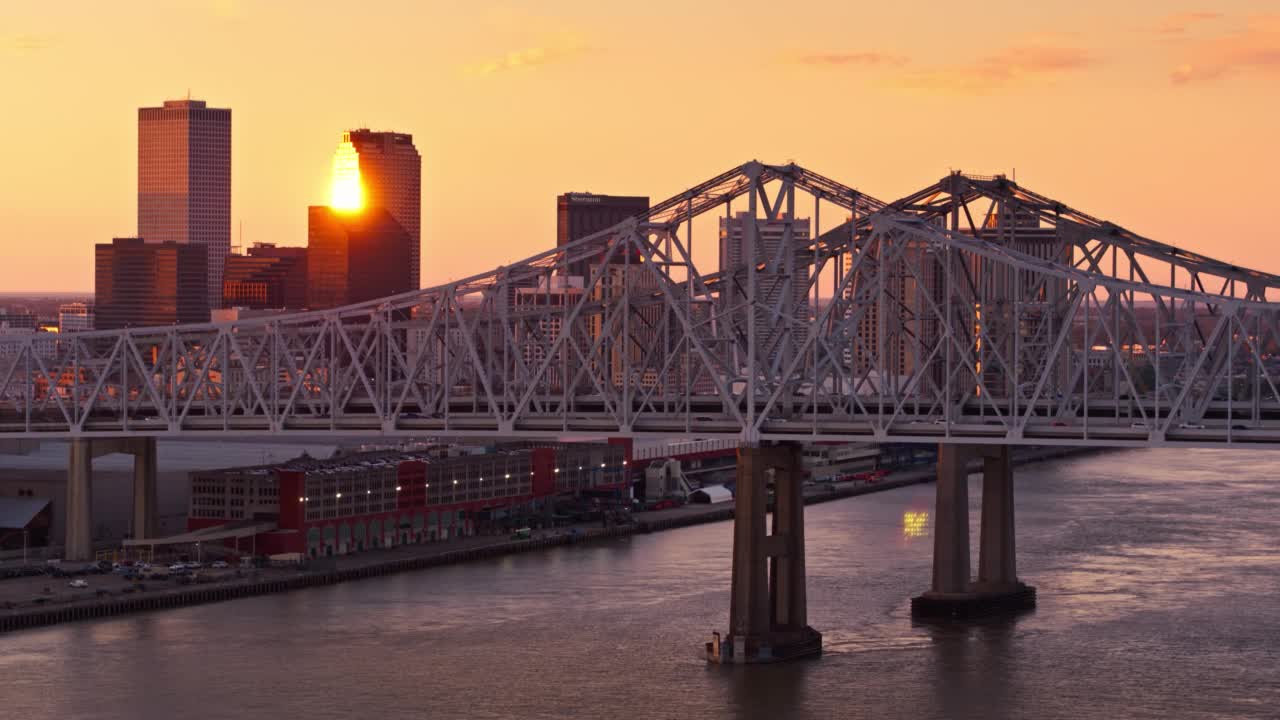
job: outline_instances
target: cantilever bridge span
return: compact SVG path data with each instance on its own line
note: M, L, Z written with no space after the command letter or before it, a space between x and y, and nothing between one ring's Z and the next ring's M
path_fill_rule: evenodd
M888 204L802 168L749 162L655 205L649 212L589 237L463 281L347 307L216 324L77 333L50 342L32 337L0 347L0 439L70 438L66 557L90 557L92 457L115 451L135 454L134 529L140 539L154 536L155 438L284 435L407 435L449 437L721 437L739 440L729 635L707 644L710 660L770 661L820 652L822 637L807 624L800 440L939 442L932 583L912 611L953 615L1027 607L1036 594L1017 577L1010 445L1280 445L1280 278L1161 244L1021 187L1007 178L951 174L917 193ZM976 462L983 482L979 568L970 578L968 477Z
M794 165L747 163L655 205L650 212L587 238L458 282L348 307L224 323L92 332L9 343L0 366L0 438L304 434L547 437L733 436L751 442L773 440L853 440L1012 444L1157 445L1280 444L1280 303L1272 302L1280 279L1158 243L996 177L951 174L924 190L889 204Z

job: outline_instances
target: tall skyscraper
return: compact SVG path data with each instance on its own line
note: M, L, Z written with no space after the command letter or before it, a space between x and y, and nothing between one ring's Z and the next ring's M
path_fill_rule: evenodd
M615 196L571 192L557 196L557 247L562 246L613 226L626 219L648 211L650 202L648 197L638 196ZM567 274L590 278L590 268L588 262L571 262ZM625 257L619 253L615 258L615 262L625 262Z
M96 244L95 252L96 329L106 330L133 327L205 322L209 321L210 313L204 280L207 276L207 254L204 248L190 243L148 243L139 238L117 238L110 243Z
M313 206L308 208L309 216L307 262L308 308L313 309L326 309L383 297L415 289L410 276L412 250L413 244L407 231L384 208L371 208L355 211L343 211L327 206Z
M791 219L784 213L776 220L753 219L748 213L740 212L732 217L720 219L720 269L727 275L724 283L730 290L724 294L720 318L725 328L746 338L748 330L746 289L749 285L747 267L750 262L769 264L756 277L755 339L758 361L787 362L806 341L810 316L809 297L809 266L796 261L795 251L778 254L790 224L793 244L802 245L808 241L810 228L809 219ZM794 322L782 323L765 309L775 306L786 308ZM753 254L750 241L754 235L755 241ZM746 358L737 358L738 363L745 364Z
M231 109L208 108L203 101L186 99L164 102L162 107L140 108L138 112L138 235L149 243L175 242L203 246L207 255L206 305L211 308L220 306L224 264L231 242Z
M420 288L421 236L421 158L413 143L412 135L392 132L377 132L362 128L344 132L334 159L334 194L330 203L334 208L346 210L384 208L410 237L409 280L411 289Z

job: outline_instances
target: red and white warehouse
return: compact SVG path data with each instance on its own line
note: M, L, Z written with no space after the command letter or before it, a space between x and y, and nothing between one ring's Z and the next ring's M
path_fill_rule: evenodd
M221 541L261 554L297 552L320 556L405 544L447 540L501 527L504 520L547 512L550 498L587 489L623 489L627 485L628 443L601 444L569 443L542 446L506 445L493 448L439 448L418 452L383 451L355 454L324 460L300 458L282 464L192 472L187 536L192 540Z

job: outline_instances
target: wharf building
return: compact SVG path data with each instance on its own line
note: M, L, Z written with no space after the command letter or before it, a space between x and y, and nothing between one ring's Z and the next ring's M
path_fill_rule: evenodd
M362 199L360 204L365 208L380 208L386 210L408 236L408 259L406 266L409 276L406 289L420 289L421 235L421 158L414 145L412 134L376 131L362 128L344 132L334 159L335 173L344 167L355 171Z
M211 316L204 280L207 276L207 252L199 245L173 242L149 243L140 238L116 238L110 243L97 244L95 248L96 329L107 330L135 327L207 322Z
M228 256L223 278L222 308L273 309L301 310L307 306L307 247L278 247L272 244L257 243L244 254Z
M512 524L550 515L553 498L594 490L620 490L626 487L628 457L626 444L570 443L541 446L515 444L494 448L478 454L441 452L440 448L417 452L377 451L322 460L302 458L280 464L196 472L192 474L187 536L207 541L221 538L243 550L251 543L256 554L304 553L312 557L344 554L369 549L438 541L502 531ZM164 542L182 542L182 535Z
M204 101L188 99L164 102L162 107L139 108L138 113L138 165L137 234L149 242L170 242L200 246L206 253L205 306L210 309L220 307L224 265L231 248L231 109L208 108Z
M307 307L312 310L326 309L367 301L416 289L413 270L415 253L412 237L387 209L376 207L347 211L327 206L311 206L308 210L308 241L306 263Z

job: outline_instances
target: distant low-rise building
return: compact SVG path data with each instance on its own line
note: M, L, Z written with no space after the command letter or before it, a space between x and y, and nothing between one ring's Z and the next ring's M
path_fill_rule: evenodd
M89 331L95 329L95 306L91 304L80 302L62 304L58 310L58 331L63 334L76 332Z
M235 322L284 314L291 311L284 308L266 308L260 309L239 307L215 309L211 313L211 322L219 323Z
M0 327L0 359L17 357L29 341L33 351L38 357L51 358L57 354L59 334L40 331L33 328L16 328Z
M16 329L36 329L38 325L38 320L35 314L27 312L13 311L5 309L0 309L0 327Z

